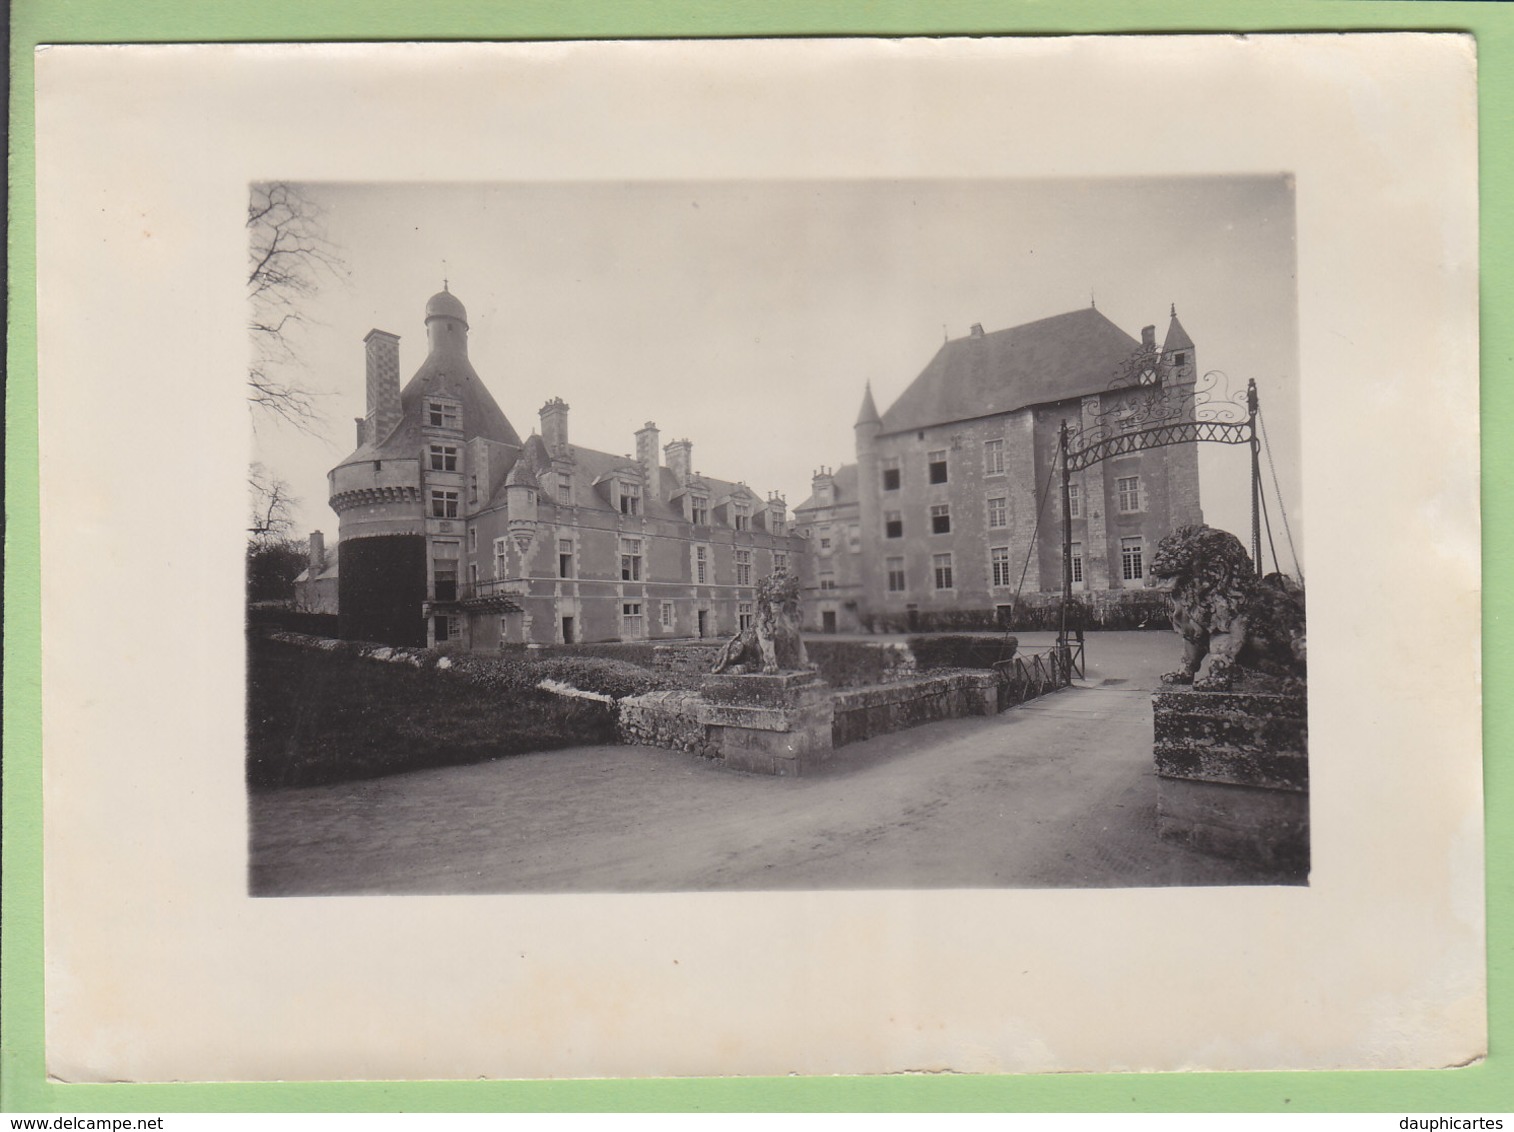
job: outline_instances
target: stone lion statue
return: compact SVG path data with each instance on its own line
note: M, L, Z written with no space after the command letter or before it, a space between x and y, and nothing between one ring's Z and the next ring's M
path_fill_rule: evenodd
M723 648L712 673L776 673L783 670L806 670L809 666L806 651L799 632L799 578L785 572L766 577L757 586L757 606L754 626L735 635Z
M1163 683L1192 685L1197 689L1225 689L1250 671L1290 682L1303 680L1306 668L1306 639L1302 589L1280 575L1257 579L1249 555L1235 535L1204 525L1186 526L1161 540L1151 564L1151 575L1171 584L1167 598L1173 626L1185 641L1182 669L1162 676Z

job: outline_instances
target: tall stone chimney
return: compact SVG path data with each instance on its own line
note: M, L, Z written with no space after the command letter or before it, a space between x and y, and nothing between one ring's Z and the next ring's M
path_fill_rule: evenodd
M636 434L636 455L643 474L645 485L644 493L647 498L662 498L660 470L660 434L654 422L648 421Z
M309 571L312 581L325 567L325 550L323 533L318 530L312 530L309 535Z
M973 323L970 329L970 337L976 338L980 338L984 336L984 331L981 323Z
M692 443L688 438L670 442L664 448L666 465L673 473L680 486L686 485L692 473L692 463L691 459Z
M389 332L374 329L364 338L366 357L367 426L365 439L372 444L381 444L399 423L401 418L398 336Z
M1147 354L1154 353L1156 348L1155 339L1155 325L1143 327L1142 332L1142 351Z
M539 411L541 435L550 455L565 455L569 443L568 422L569 405L559 397L554 397L545 403Z

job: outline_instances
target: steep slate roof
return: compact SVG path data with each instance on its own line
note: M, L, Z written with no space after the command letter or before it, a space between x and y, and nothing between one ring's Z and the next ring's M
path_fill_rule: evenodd
M859 502L858 485L858 465L854 463L839 467L832 474L834 489L834 505ZM816 509L821 506L813 495L793 510L795 514L808 509Z
M1011 328L947 341L922 372L883 415L883 433L894 433L952 421L1008 412L1031 405L1049 403L1106 389L1119 374L1122 365L1141 345L1094 308L1089 307Z
M578 506L596 510L618 512L618 502L601 495L594 486L620 468L642 469L635 458L622 454L615 454L573 445L575 502ZM688 492L680 486L672 470L666 467L659 467L661 498L653 498L649 484L643 494L641 513L648 518L682 519L684 513L675 503L676 498ZM753 500L754 514L766 508L766 500L754 490L731 481L700 475L696 479L705 485L712 508L735 492L745 492ZM506 478L507 482L515 476L515 468L525 461L539 476L553 466L541 437L534 434L526 441L523 451ZM503 484L490 503L504 501ZM550 495L543 501L555 502L555 495Z

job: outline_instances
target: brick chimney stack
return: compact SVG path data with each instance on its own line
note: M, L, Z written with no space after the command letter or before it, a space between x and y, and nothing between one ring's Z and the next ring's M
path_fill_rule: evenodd
M549 451L554 456L565 455L569 443L568 422L569 405L561 398L555 397L545 403L539 411L541 436Z
M309 571L312 581L325 567L325 550L323 533L318 530L312 530L309 535Z
M692 473L692 443L688 438L670 442L664 448L666 465L673 473L680 486L686 485Z
M1142 332L1142 349L1144 353L1154 353L1156 349L1155 338L1155 325L1143 327Z
M660 469L660 434L654 422L648 421L636 434L636 457L643 474L645 485L645 494L648 499L662 499Z
M400 422L401 414L399 369L398 336L389 332L373 329L365 338L367 411L367 427L364 434L367 442L376 445L383 442Z

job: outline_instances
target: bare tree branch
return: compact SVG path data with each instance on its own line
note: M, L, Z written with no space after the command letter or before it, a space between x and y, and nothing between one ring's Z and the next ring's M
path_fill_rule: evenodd
M288 538L293 528L292 510L299 501L292 493L287 483L262 464L254 461L249 467L248 476L250 519L249 532L255 540Z
M248 208L249 254L248 292L251 309L248 327L253 346L248 379L248 398L256 416L286 423L309 434L319 434L324 426L314 393L293 374L302 365L295 339L305 323L305 308L327 277L343 278L347 268L338 248L326 236L320 208L296 186L275 182L252 186Z

